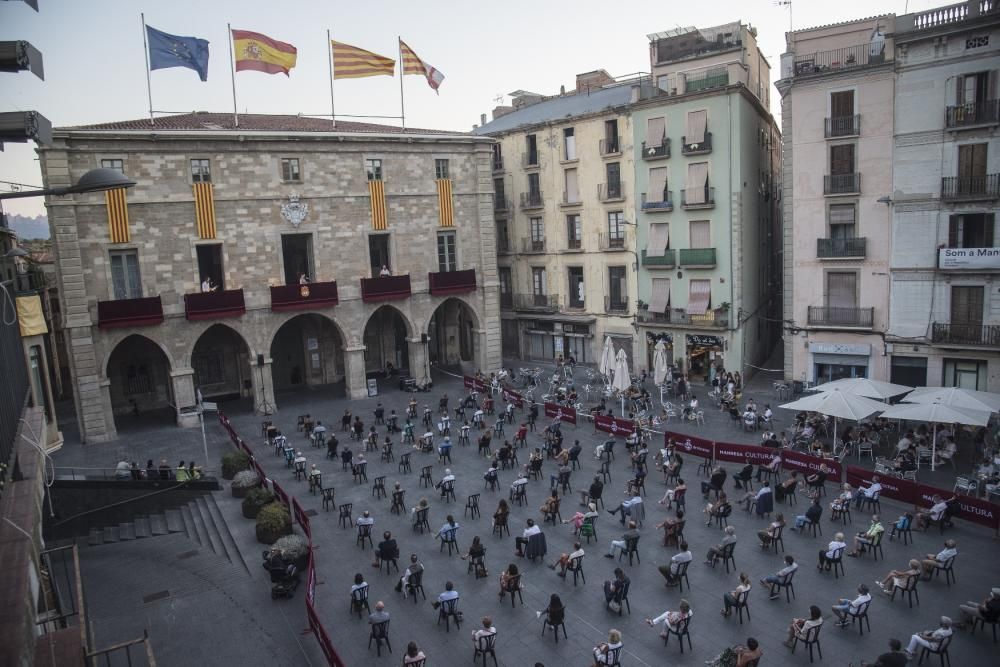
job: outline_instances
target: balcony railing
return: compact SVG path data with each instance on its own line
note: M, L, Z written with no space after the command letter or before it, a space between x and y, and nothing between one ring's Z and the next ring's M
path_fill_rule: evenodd
M689 267L714 267L716 264L716 248L683 248L679 250L679 265Z
M641 250L641 265L652 268L665 268L669 269L676 266L675 250L671 249L666 249L663 255L647 255L647 249Z
M569 238L567 241L567 250L582 250L582 239L578 238Z
M535 152L526 152L522 154L522 167L527 168L536 168L540 166L539 157L537 151Z
M579 193L571 193L563 190L561 205L566 206L577 206L582 204L581 198Z
M494 196L494 213L505 213L509 211L510 207L510 201L508 197L502 196Z
M238 317L245 313L245 306L244 293L242 289L184 294L185 313L187 320L202 320Z
M19 295L25 295L34 294L45 289L48 283L47 278L43 271L36 266L23 273L16 273L14 277L15 292Z
M807 323L812 326L846 327L872 329L874 320L874 307L846 307L808 306Z
M560 302L559 296L555 294L515 294L515 304L517 309L558 311Z
M521 209L527 210L530 209L542 208L544 204L541 192L525 192L520 194L520 203Z
M523 238L521 241L522 253L544 253L546 250L546 239L542 238L541 239Z
M983 125L1000 124L1000 100L993 99L977 103L973 102L955 106L947 106L946 111L946 127L950 129L958 129Z
M669 212L673 210L674 206L672 195L672 191L667 190L661 193L655 193L655 197L663 199L657 200L648 200L647 193L642 193L641 198L641 207L643 211L656 212Z
M689 202L688 200L692 198L691 195L696 188L686 188L681 191L681 207L684 209L706 209L715 207L714 194L714 187L705 187L701 193L700 192L702 201L698 202ZM698 200L698 197L693 198Z
M618 135L613 137L607 137L599 140L599 151L602 156L613 155L621 153L621 139Z
M1000 174L990 174L981 176L965 177L942 177L941 196L942 200L983 200L1000 198Z
M848 174L824 175L824 195L859 194L860 192L861 175L858 173L850 173Z
M794 72L795 76L825 73L831 71L841 71L847 69L877 65L886 62L884 51L873 54L871 44L860 45L818 52L806 55L796 55L794 63Z
M565 306L568 310L581 310L585 309L585 300L577 297L567 297L565 301L566 301Z
M476 269L428 273L429 285L429 290L432 295L438 296L470 292L477 289Z
M491 161L492 169L495 172L500 172L504 170L504 165L503 158L494 156Z
M671 323L671 309L667 308L664 312L652 312L648 310L639 310L638 315L638 321L646 323Z
M987 346L996 347L1000 346L1000 325L984 325L976 323L965 324L961 323L946 323L932 322L931 343Z
M362 301L367 303L408 298L411 294L411 288L410 275L405 275L365 278L361 278L361 291Z
M270 290L272 311L283 311L332 307L339 303L338 290L336 280L327 282L317 282L306 284L295 284L280 286L272 286Z
M724 70L722 71L711 71L702 76L695 78L687 78L686 83L685 92L693 92L718 87L723 87L729 84L729 78L728 71Z
M609 296L604 296L605 313L627 313L629 308L628 300L623 298L616 299Z
M897 35L925 30L931 30L976 19L997 11L998 7L997 0L968 0L968 1L927 10L923 12L906 14L897 17L895 31Z
M852 238L817 238L817 257L823 259L858 258L862 258L866 257L866 237L856 237Z
M648 160L652 160L669 158L671 154L670 150L671 146L670 137L665 137L660 143L652 143L642 142L642 158Z
M624 200L626 190L624 181L616 181L618 182L602 183L598 185L598 194L599 200L605 202L609 201Z
M825 118L824 125L824 133L826 138L835 138L857 136L860 134L860 115L850 115L852 116L831 117Z
M497 254L508 254L512 252L510 243L508 239L503 239L497 238Z
M599 236L599 247L601 251L621 251L626 249L625 237L622 235L612 235L605 233L601 233Z
M162 323L164 319L162 305L160 296L104 301L98 301L98 327L102 329L147 326L156 325Z
M682 155L698 155L712 152L712 132L705 132L703 141L697 142L688 142L686 136L682 136Z
M647 323L673 324L691 327L714 328L727 328L729 324L729 309L710 310L700 315L688 314L685 308L668 308L663 312L652 312L645 310L639 310L639 321Z

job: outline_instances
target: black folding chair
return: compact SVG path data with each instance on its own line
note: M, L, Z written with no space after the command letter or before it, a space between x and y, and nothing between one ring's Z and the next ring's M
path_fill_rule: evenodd
M676 628L672 628L667 624L665 624L664 645L668 645L670 636L677 636L680 646L681 653L684 654L683 641L686 636L688 639L689 649L693 650L690 636L688 628L690 621L690 615L679 622Z
M482 655L484 662L484 667L487 663L487 655L491 655L494 661L495 667L499 667L495 650L496 637L496 633L492 633L487 635L482 636L477 640L477 644L474 648L474 663L478 660L479 656Z
M809 650L810 660L811 664L813 661L813 647L815 647L821 661L823 657L818 638L822 625L817 625L809 628L803 637L799 637L797 632L793 634L792 652L794 653L796 647L799 642L803 643Z
M370 651L372 641L376 642L377 656L381 656L381 647L383 641L391 654L392 652L391 645L389 641L388 632L388 627L391 620L387 620L382 622L372 624L371 629L368 647Z

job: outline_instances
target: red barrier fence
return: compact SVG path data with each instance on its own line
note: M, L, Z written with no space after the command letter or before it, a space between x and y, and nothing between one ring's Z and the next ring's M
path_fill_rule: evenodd
M599 415L594 417L595 429L617 436L627 437L632 435L635 429L635 425L633 421L609 416L603 416Z
M568 407L560 406L558 403L544 402L544 411L546 416L565 422L571 423L576 426L577 420L577 413L575 409Z
M953 492L886 475L879 475L882 488L881 495L923 508L929 508L933 503L932 497L936 494L943 498L950 498ZM997 520L1000 515L1000 506L990 503L985 500L959 494L957 498L961 506L961 513L956 516L997 530L1000 525ZM854 486L859 486L862 482L870 483L875 471L849 465L847 469L847 481Z
M522 408L524 404L523 396L519 393L510 389L504 388L502 393L505 401L509 403L513 403L515 407Z
M311 536L310 519L296 499L288 495L275 480L269 478L249 447L236 433L229 420L221 411L217 414L219 422L226 430L234 446L243 451L250 457L251 465L261 479L262 486L266 487L270 485L272 493L288 509L307 537L309 544L309 561L307 572L306 613L310 630L314 635L330 667L347 667L336 651L315 610L316 571L314 563L315 559Z
M463 376L463 383L466 389L472 389L478 391L485 391L487 387L485 383L481 380L475 377L471 376Z
M682 452L721 462L744 463L748 457L754 465L768 464L777 450L760 446L718 442L668 431L664 433L664 444L673 439L677 448ZM839 482L843 480L843 468L838 462L789 450L780 450L782 457L782 468L788 470L796 470L805 475L819 470L821 464L828 468L828 481Z

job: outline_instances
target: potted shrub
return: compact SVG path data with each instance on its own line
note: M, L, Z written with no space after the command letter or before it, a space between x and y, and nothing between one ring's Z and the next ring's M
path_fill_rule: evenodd
M260 487L256 487L249 490L244 497L242 504L242 513L245 518L255 519L261 508L274 501L274 495L269 491Z
M261 543L270 545L277 541L280 537L291 534L292 530L291 516L282 504L278 502L273 502L260 509L256 518L256 539Z
M232 496L236 498L242 498L246 497L249 491L259 486L260 482L259 477L255 471L245 470L236 473L231 485Z
M222 477L227 480L232 480L237 473L241 471L246 470L250 467L250 459L245 452L237 450L225 454L222 458Z
M294 563L297 569L301 572L305 572L308 566L309 548L308 542L302 537L296 534L291 534L280 538L272 545L272 549L278 549L284 561Z

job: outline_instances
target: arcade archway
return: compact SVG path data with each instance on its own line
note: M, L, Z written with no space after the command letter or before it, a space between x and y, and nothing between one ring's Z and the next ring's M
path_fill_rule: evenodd
M429 337L428 351L430 363L443 366L460 366L462 362L476 362L476 332L478 321L473 311L467 304L456 298L449 298L438 306L430 320L427 333Z
M334 383L344 378L343 339L336 325L327 317L312 312L296 316L284 323L275 334L270 347L270 356L272 360L271 372L275 392L306 386L312 387Z
M117 344L108 358L106 374L109 381L110 399L117 430L121 431L123 426L148 425L153 421L174 422L173 395L170 375L171 365L162 348L150 339L137 334L127 336Z
M205 399L217 400L235 399L251 395L252 389L250 352L247 344L240 334L226 325L214 324L203 332L194 345L191 360L191 367L194 371L194 384Z
M405 319L399 311L390 306L382 306L374 312L367 322L364 333L365 355L365 373L385 372L390 364L397 371L409 370L409 360L407 338L410 332Z

